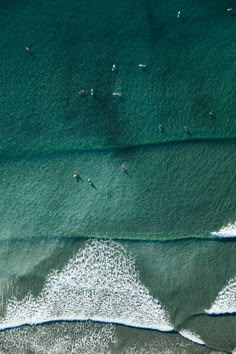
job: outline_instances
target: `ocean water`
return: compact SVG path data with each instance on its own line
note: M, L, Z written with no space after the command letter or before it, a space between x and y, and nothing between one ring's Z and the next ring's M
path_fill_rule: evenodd
M0 353L135 353L149 354L228 353L236 351L236 242L236 169L236 148L235 41L235 11L225 11L235 5L232 0L187 1L141 0L112 1L56 0L52 2L35 0L11 1L2 0L0 6L2 37L0 43L0 72L1 82L0 105L0 307ZM79 178L73 178L73 172L79 172ZM126 171L120 170L123 162Z
M235 121L236 103L233 87L233 79L235 75L235 21L234 14L226 11L227 7L233 6L231 0L197 1L162 1L144 0L137 2L132 0L115 3L106 0L98 1L72 0L68 2L61 0L51 2L34 0L21 2L2 0L1 5L1 24L4 35L1 42L1 59L0 68L2 88L1 93L1 156L17 156L79 150L153 143L164 141L235 137L236 129ZM176 16L179 9L184 13L180 21ZM146 70L138 68L139 63L147 65ZM77 94L82 88L86 91L83 97ZM24 50L25 45L31 48L31 55ZM158 130L159 124L163 124L163 133ZM190 129L187 133L182 129L185 125ZM112 64L116 65L117 71L112 72ZM90 95L90 88L94 89L94 96ZM122 96L112 96L116 91ZM214 116L209 115L210 110Z

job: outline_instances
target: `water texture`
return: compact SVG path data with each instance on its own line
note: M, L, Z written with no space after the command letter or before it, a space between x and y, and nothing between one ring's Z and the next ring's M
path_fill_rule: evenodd
M164 141L235 137L236 132L235 119L236 106L235 92L232 88L235 71L235 35L234 16L226 11L229 1L192 1L182 0L177 2L144 0L137 2L132 0L115 3L105 0L88 2L84 0L67 2L63 0L49 1L23 1L20 6L17 2L2 0L1 5L1 24L4 35L0 48L1 52L0 74L2 83L0 112L1 118L1 156L20 156L31 153L66 151L153 143ZM180 21L177 17L177 11L182 9L184 14ZM147 65L144 71L137 65L141 63ZM81 96L76 93L85 89L85 94ZM31 53L25 51L24 46L30 47ZM90 95L90 88L94 88L94 96ZM112 71L112 64L116 65L117 71ZM112 96L116 91L122 96ZM161 123L163 131L158 130ZM188 128L186 133L184 126Z
M28 1L2 0L0 6L1 39L0 44L0 196L0 354L56 353L102 353L153 354L226 353L235 352L236 344L235 252L236 190L236 148L235 41L235 3L231 0L187 1L153 0L89 1L82 0Z

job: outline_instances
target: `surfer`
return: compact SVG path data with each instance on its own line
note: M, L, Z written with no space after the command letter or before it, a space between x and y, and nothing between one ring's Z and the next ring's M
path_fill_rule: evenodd
M83 89L78 92L76 93L80 95L81 95L85 93L85 90Z
M126 164L122 163L121 169L124 173L125 169L125 165Z
M137 65L141 68L145 68L147 66L144 64L139 64Z
M116 66L117 65L113 64L112 69L112 71L115 71L116 70Z
M91 88L90 93L93 97L94 93L94 90L92 89Z
M78 172L74 172L73 177L73 179L74 177L77 182L79 181L79 173Z

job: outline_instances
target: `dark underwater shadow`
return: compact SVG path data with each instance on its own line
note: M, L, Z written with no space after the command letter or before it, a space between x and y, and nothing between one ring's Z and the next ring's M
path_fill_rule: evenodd
M93 189L98 190L96 186L92 181L90 184Z
M75 178L77 183L82 182L83 182L83 179L79 176L78 176Z
M124 171L124 175L125 174L130 177L132 177L129 173L127 169L125 169Z

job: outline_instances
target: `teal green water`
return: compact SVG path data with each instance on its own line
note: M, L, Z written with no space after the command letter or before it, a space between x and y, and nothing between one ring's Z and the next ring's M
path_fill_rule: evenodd
M74 150L151 143L169 140L179 140L199 138L218 138L235 137L235 91L232 87L235 68L233 64L235 54L234 47L235 37L234 18L226 10L227 5L220 1L200 2L183 0L177 3L170 1L121 1L115 4L107 1L72 1L68 2L57 0L50 4L46 1L25 1L20 5L15 2L3 2L1 6L1 21L4 37L1 43L1 57L0 72L2 79L1 107L0 111L2 124L1 133L1 151L3 156L15 156L36 153L62 152ZM185 22L178 21L176 14L179 9L183 9ZM89 94L81 97L76 93L83 88ZM146 71L139 70L139 63L147 64ZM32 51L32 56L23 49L28 45ZM113 91L121 93L122 97L112 96ZM186 124L191 134L186 134L183 128ZM158 130L159 123L163 125L164 133ZM112 72L112 64L116 64L117 72ZM95 89L93 98L89 93L91 88ZM208 116L211 110L216 117Z
M53 324L15 329L0 333L0 353L39 353L44 352L63 353L130 353L222 353L236 349L235 284L226 289L217 305L220 314L210 315L206 313L230 280L236 277L234 238L220 240L210 234L236 221L236 152L236 127L235 64L235 12L225 11L234 4L230 1L186 1L122 0L116 3L109 1L24 0L20 2L3 0L0 5L2 37L0 44L0 72L1 82L0 105L0 317L0 329L21 326L25 323L35 324L52 320ZM83 321L72 323L56 323L68 319ZM166 326L175 333L162 333ZM77 181L72 176L77 170L80 177ZM180 9L183 15L179 20L176 15ZM203 341L205 345L196 344L197 339ZM120 170L125 162L125 174ZM25 51L26 46L30 47L31 53ZM137 64L146 64L145 70ZM85 95L77 94L83 88Z
M126 239L173 239L187 237L210 237L210 232L219 230L222 226L235 221L235 168L235 141L220 143L216 142L200 143L186 143L163 145L110 152L98 152L69 155L52 156L38 159L7 160L1 163L2 189L2 197L0 202L2 213L1 226L1 237L5 239L10 238L53 237L108 237ZM81 178L77 183L73 177L73 171L79 171ZM122 161L126 164L127 174L121 171ZM94 189L87 182L88 176L94 182Z

